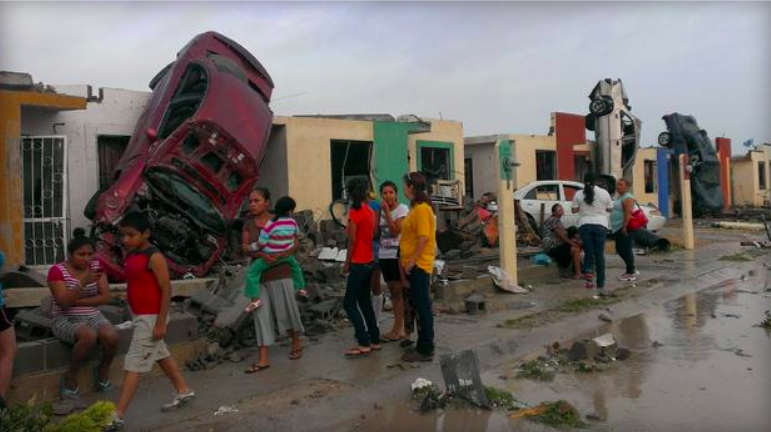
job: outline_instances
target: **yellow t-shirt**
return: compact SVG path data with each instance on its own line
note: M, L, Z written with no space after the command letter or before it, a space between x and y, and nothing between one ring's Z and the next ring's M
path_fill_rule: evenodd
M433 273L433 268L435 256L436 240L436 222L433 211L429 205L425 203L420 203L412 208L402 223L400 243L400 258L403 266L406 266L415 255L418 243L420 237L427 237L428 240L425 247L416 261L416 266L429 274Z

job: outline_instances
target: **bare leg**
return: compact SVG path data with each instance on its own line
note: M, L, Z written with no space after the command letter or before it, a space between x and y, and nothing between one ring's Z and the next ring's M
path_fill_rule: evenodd
M99 380L106 381L109 377L109 370L117 349L119 337L115 328L111 325L104 325L98 328L97 336L98 340L102 347L102 359L98 371Z
M79 371L93 347L95 346L97 339L97 335L95 331L86 325L79 325L76 329L76 342L72 351L72 355L68 371L65 375L65 384L66 388L73 390L77 388L77 379Z
M404 303L401 282L388 282L389 290L391 294L391 298L393 307L394 319L393 327L389 333L384 336L390 339L397 339L404 336Z
M12 327L0 333L0 397L4 398L10 385L13 367L14 359L17 349L15 333L14 328Z
M116 410L117 415L122 419L136 392L139 382L140 374L136 372L131 372L127 371L124 376L124 380Z
M191 391L181 374L181 373L173 357L170 356L158 361L158 364L165 374L170 380L179 394L187 393Z
M581 248L577 247L571 247L571 255L575 277L579 279L582 277L581 268Z

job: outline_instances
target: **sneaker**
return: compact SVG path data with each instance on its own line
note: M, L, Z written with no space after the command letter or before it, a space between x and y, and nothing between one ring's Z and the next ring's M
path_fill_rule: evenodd
M161 411L166 412L175 410L182 407L194 399L196 394L191 389L188 393L175 395L175 396L172 402L163 406Z
M429 362L433 360L433 355L427 355L420 353L414 349L410 349L404 353L402 357L401 356L402 361L409 362Z
M633 273L626 273L619 276L618 279L620 281L628 281L628 282L637 280L636 274L637 272Z
M111 421L106 427L105 425L104 431L109 432L116 431L124 429L125 425L124 420L119 417L116 412L113 412Z

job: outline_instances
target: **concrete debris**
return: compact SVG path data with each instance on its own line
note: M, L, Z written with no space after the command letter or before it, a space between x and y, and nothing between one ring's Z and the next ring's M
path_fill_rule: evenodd
M225 406L223 405L218 408L213 414L215 416L219 416L223 415L230 414L238 413L240 411L234 406Z
M417 378L411 385L411 389L414 393L417 390L422 388L431 386L433 383L429 380L422 378Z
M604 312L598 316L598 319L605 322L612 323L613 321L612 317L608 314Z
M472 294L464 300L466 311L469 315L474 315L478 313L486 313L486 302L483 296L479 294Z

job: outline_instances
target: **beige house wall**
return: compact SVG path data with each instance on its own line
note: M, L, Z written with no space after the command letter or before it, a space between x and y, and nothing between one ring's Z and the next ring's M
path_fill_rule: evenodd
M463 193L465 189L464 164L464 147L463 126L461 122L445 120L429 119L422 119L431 122L431 132L423 133L410 134L408 140L409 166L411 171L417 171L417 141L438 141L452 143L453 147L454 168L453 179L461 181L460 191Z
M731 176L733 204L739 206L761 206L771 201L771 184L769 181L771 176L769 162L771 159L771 153L768 148L761 148L760 150L750 151L744 158L736 159L732 159L731 164L732 165ZM760 162L766 163L766 189L760 190L759 173L758 166Z
M658 206L658 169L660 169L656 163L656 170L655 188L652 193L645 193L645 188L644 165L645 161L650 161L657 162L657 148L653 147L639 149L635 159L635 164L633 168L632 193L640 204L652 204Z

